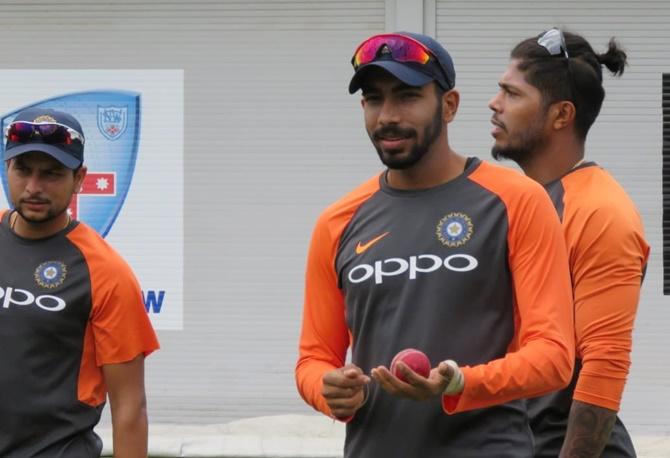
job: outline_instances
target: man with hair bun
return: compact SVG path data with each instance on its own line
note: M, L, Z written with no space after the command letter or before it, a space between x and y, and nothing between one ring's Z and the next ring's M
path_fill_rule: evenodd
M600 111L604 97L602 65L616 76L623 74L627 56L614 39L610 40L606 53L597 54L583 36L554 29L522 41L511 51L511 61L499 81L500 90L490 101L494 159L512 159L531 177L543 185L552 199L563 225L570 265L575 309L576 363L572 383L565 390L529 400L529 414L536 443L535 457L635 457L635 452L631 439L617 414L629 369L633 326L649 250L638 211L622 187L601 166L585 160L585 142L588 131Z

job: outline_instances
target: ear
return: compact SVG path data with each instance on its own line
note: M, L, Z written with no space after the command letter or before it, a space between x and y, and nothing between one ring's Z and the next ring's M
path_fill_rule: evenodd
M74 178L74 190L75 194L81 192L81 190L83 183L85 177L87 173L87 169L85 166L81 166L76 172Z
M458 91L454 89L448 91L443 94L442 105L442 116L444 123L450 123L454 119L456 114L458 110L460 99L460 95Z
M575 123L576 109L574 105L571 101L561 101L553 104L550 109L550 113L552 121L552 127L556 130L561 130Z

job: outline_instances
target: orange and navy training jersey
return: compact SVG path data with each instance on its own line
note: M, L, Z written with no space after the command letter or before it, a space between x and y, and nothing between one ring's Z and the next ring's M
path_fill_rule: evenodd
M580 165L560 179L545 185L562 222L569 258L574 294L577 369L571 385L561 392L532 400L529 404L538 445L537 456L558 456L565 434L572 399L618 412L629 369L633 327L639 299L641 285L650 248L645 240L642 222L636 207L624 190L605 170L592 162ZM631 441L618 418L604 457L635 456Z
M383 174L370 180L324 211L315 227L308 255L302 331L296 373L298 391L309 404L327 415L332 415L321 393L323 374L343 366L349 347L352 361L366 373L380 364L388 367L395 353L411 346L426 353L434 366L444 359L456 359L464 372L465 388L461 395L417 403L391 396L372 382L367 401L347 423L345 456L469 456L526 457L532 455L532 439L523 398L565 387L572 372L574 349L571 291L565 246L556 212L541 186L519 173L470 158L462 175L435 188L406 192L389 187Z
M107 394L101 366L129 361L141 354L147 355L158 348L158 342L144 307L138 283L128 265L94 230L80 222L72 222L63 230L47 238L37 240L21 238L9 228L10 211L1 215L0 230L0 348L0 457L99 457L103 445L92 429L99 419Z

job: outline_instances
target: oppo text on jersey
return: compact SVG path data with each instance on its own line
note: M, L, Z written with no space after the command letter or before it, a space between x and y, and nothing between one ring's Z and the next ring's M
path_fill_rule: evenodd
M360 264L354 267L349 271L348 278L351 283L360 283L374 277L375 284L379 284L383 283L385 277L402 275L406 273L410 281L416 279L418 274L429 273L436 271L442 267L455 272L467 272L476 269L478 265L478 260L472 256L464 254L455 254L448 256L443 259L438 256L430 254L422 254L424 255L411 256L407 259L399 258L391 258L384 260L375 261L373 265L367 264Z
M2 299L2 307L6 309L13 305L20 306L35 305L44 310L52 312L57 312L65 309L67 304L64 300L56 296L50 295L41 295L35 296L34 294L27 290L9 287L4 288L0 287L0 299Z

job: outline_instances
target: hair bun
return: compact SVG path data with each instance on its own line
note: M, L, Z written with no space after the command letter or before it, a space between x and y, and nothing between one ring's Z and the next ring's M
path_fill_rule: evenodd
M624 73L624 69L627 64L627 55L619 46L615 39L611 38L608 45L608 49L605 53L597 55L598 60L601 65L603 65L614 75L620 76Z

